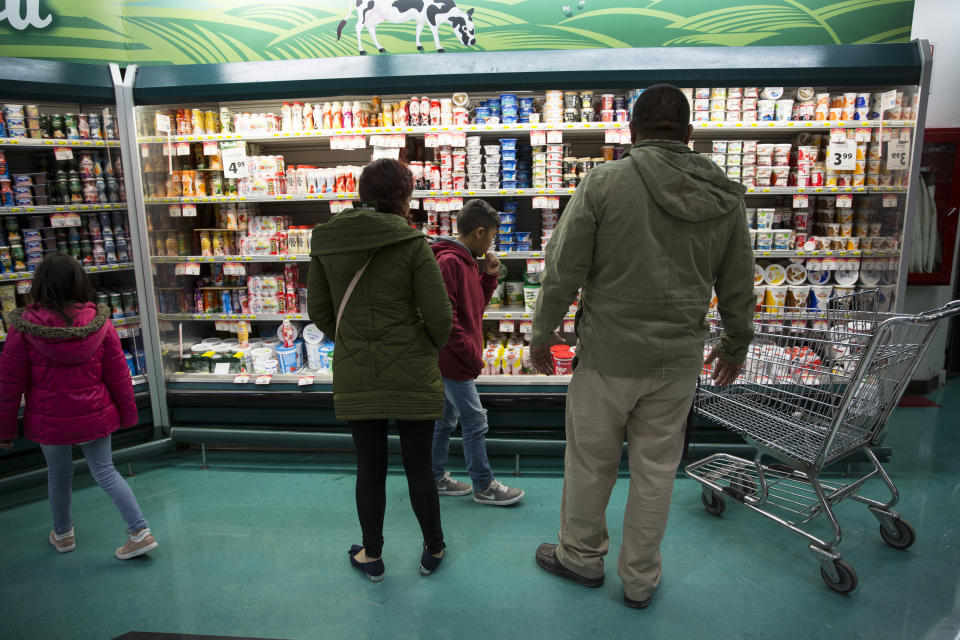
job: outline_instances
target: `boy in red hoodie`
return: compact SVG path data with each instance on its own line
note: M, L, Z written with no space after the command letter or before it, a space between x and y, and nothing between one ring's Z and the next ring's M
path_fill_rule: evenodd
M476 503L492 505L509 505L518 502L525 495L522 490L505 486L495 479L486 454L485 435L488 430L486 416L477 391L475 380L485 366L482 356L483 339L482 320L483 313L497 285L500 263L494 253L488 253L499 227L497 211L481 199L467 201L457 216L458 237L441 239L432 245L453 309L453 327L446 345L440 352L439 361L445 392L444 416L435 423L433 446L433 467L439 495L463 496L472 492ZM450 435L460 421L464 454L472 485L452 479L444 469L448 457ZM477 258L485 258L483 273L478 269Z

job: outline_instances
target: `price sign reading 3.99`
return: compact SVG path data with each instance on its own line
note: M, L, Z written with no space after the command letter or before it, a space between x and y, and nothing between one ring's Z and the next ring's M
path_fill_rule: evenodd
M856 169L856 160L857 144L855 140L848 140L840 142L830 142L827 163L827 169L837 171L850 171Z
M887 169L892 171L905 170L909 169L909 143L894 141L890 141L887 146L887 154L886 163Z

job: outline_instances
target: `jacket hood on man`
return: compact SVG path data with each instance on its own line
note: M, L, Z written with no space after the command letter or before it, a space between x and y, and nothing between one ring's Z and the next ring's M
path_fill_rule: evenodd
M28 343L50 360L64 364L75 365L85 362L93 355L103 342L106 335L107 323L110 313L106 306L87 303L78 308L74 317L72 326L67 326L60 315L49 309L35 305L25 309L18 309L12 312L12 325L23 334Z
M348 209L335 215L326 223L317 225L313 230L311 256L317 257L374 250L390 245L419 237L426 237L422 233L410 227L408 222L399 215L381 213L368 209Z
M691 150L682 142L663 140L651 140L638 143L629 150L629 156L645 171L638 171L648 192L661 208L672 215L691 222L698 222L726 215L739 209L742 205L743 186L728 179L724 172L711 160Z

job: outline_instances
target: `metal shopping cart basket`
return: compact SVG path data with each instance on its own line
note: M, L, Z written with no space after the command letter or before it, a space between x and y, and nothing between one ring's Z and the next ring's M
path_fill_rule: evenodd
M758 451L753 461L720 452L685 467L686 474L701 483L703 504L709 512L719 516L724 510L727 497L803 536L821 565L821 577L833 590L846 594L857 587L857 574L837 551L842 532L833 509L838 502L849 498L865 504L880 523L880 535L888 545L904 550L916 540L912 527L893 509L899 498L898 490L870 448L896 406L941 320L960 314L960 301L915 316L876 312L876 291L868 291L831 299L825 311L766 307L756 317L756 337L737 383L721 387L713 385L707 371L700 379L693 411L738 433ZM821 470L860 450L874 467L860 478L821 479ZM888 487L891 497L886 503L860 495L862 485L877 475ZM819 538L806 525L825 514L834 538ZM709 349L719 341L720 319L711 311Z

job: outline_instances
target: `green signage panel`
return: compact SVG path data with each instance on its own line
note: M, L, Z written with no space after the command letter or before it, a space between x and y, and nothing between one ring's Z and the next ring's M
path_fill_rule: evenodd
M0 56L70 61L151 64L187 64L334 57L393 53L533 50L638 47L852 44L906 42L910 37L914 0L637 0L284 0L104 0L97 2L70 0L0 0Z

